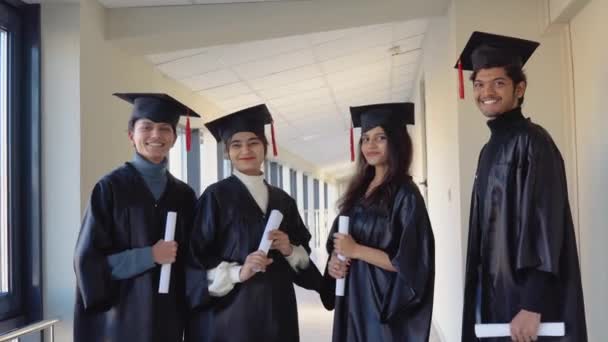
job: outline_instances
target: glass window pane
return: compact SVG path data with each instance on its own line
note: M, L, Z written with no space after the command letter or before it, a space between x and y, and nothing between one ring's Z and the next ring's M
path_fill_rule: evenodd
M187 157L185 147L185 131L182 127L177 127L177 139L174 145L171 149L169 153L169 172L175 177L183 181L183 182L187 182Z
M9 246L8 242L9 236L7 211L8 213L8 176L7 172L8 168L7 156L8 148L8 136L7 132L8 116L8 75L8 34L4 31L0 30L0 293L9 292Z

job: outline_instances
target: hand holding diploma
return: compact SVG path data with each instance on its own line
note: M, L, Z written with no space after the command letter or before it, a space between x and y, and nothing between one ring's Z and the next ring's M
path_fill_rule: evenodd
M177 250L177 245L174 240L177 212L168 212L166 222L164 242L159 241L153 248L153 253L156 254L154 248L160 247L160 254L165 257L167 253L165 246L168 244L170 249L169 258L163 260L163 258L159 258L161 262L164 261L170 261L167 263L162 263L159 285L159 293L164 294L169 292L171 269L171 263L175 261Z
M334 241L334 247L338 254L337 256L340 261L345 262L347 257L343 256L346 245L342 242L344 241L343 236L338 235ZM340 216L339 218L338 233L348 237L349 229L349 216ZM344 296L345 286L345 281L344 277L346 275L346 271L344 271L344 276L336 280L336 287L335 292L336 296ZM340 272L339 268L337 271Z
M282 213L277 210L271 210L270 216L268 220L262 237L259 246L258 250L262 251L265 254L267 254L273 242L269 239L270 232L276 229L278 229L282 221L283 217Z
M265 272L267 266L271 264L273 261L272 259L268 258L264 252L259 250L248 255L245 262L241 268L239 276L241 282L245 282L252 277L258 272Z

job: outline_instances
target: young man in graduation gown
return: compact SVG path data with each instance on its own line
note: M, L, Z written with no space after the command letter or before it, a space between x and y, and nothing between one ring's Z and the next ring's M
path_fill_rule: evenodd
M182 340L186 317L184 268L183 263L196 200L193 190L186 184L172 176L167 169L167 156L176 139L176 128L180 115L199 116L176 100L165 94L114 94L120 98L133 104L133 110L128 126L128 136L135 149L134 159L110 172L97 182L92 192L77 243L74 260L77 284L74 324L74 342L177 342ZM169 290L167 294L159 294L160 269L162 264L172 264ZM174 241L163 241L167 212L177 212Z
M488 339L482 341L542 341L583 342L587 341L583 296L574 230L568 199L564 162L558 149L547 131L524 116L522 109L527 83L522 67L539 44L531 41L479 32L474 32L460 57L461 70L471 70L475 102L488 121L491 136L481 151L472 195L465 284L462 342L477 341L473 326L477 323L510 323L511 337ZM538 337L540 322L565 322L565 337Z
M264 132L264 126L273 122L266 105L257 105L205 124L218 142L223 141L233 167L233 175L208 187L198 201L191 239L187 273L187 298L192 310L186 336L187 342L258 342L297 342L299 338L297 311L294 283L306 288L318 290L321 282L321 275L309 258L309 241L311 237L299 214L295 201L284 191L265 182L261 168L264 161L268 145ZM258 250L267 221L272 210L279 210L284 216L279 228L270 234L272 245L268 255Z

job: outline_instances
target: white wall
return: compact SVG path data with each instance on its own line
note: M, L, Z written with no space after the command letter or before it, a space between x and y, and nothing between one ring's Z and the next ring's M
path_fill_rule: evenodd
M214 113L219 111L203 99L173 81L166 79L142 58L128 55L104 40L105 11L95 0L82 0L79 5L43 4L42 9L42 147L43 207L44 313L46 317L59 317L63 320L56 330L57 341L71 341L73 310L75 291L75 279L72 264L73 252L83 212L93 185L102 175L131 158L133 151L127 139L126 128L130 106L111 96L112 92L131 91L159 91L168 92L187 103L200 113ZM195 125L201 123L193 120Z
M451 14L445 17L434 18L430 21L429 30L425 38L423 49L423 73L418 77L423 77L426 87L426 104L428 195L428 209L435 237L436 251L436 266L434 320L435 327L447 342L460 340L460 320L462 308L463 278L464 267L460 260L462 260L461 219L458 148L458 123L457 102L455 92L456 88L451 67L453 60L453 31L451 25ZM418 90L412 99L419 105L421 101ZM417 112L416 122L421 121ZM422 149L417 149L416 153L421 153Z
M592 0L571 22L572 42L576 113L576 142L578 155L579 193L580 252L589 337L589 341L608 341L608 319L605 313L608 302L608 273L606 273L608 258L606 222L608 222L608 211L605 206L608 201L608 143L606 137L608 126L608 118L604 101L608 93L608 48L605 43L608 30L608 2L603 0Z
M43 275L43 305L45 318L60 318L61 322L56 330L56 341L71 341L75 290L74 286L75 280L72 264L72 257L81 217L80 158L80 133L79 66L80 62L79 5L52 5L44 4L41 11L42 29L42 175Z

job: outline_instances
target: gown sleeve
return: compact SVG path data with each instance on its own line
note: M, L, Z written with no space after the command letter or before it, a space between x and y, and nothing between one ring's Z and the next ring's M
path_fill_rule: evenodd
M390 244L387 253L391 262L397 271L387 284L380 312L380 318L382 322L387 322L403 311L414 310L429 296L433 296L435 267L434 262L434 239L429 218L421 195L417 191L402 191L397 197L391 216L391 223L393 227L393 239Z
M298 211L297 206L294 200L290 198L285 217L289 217L289 224L284 226L289 230L286 233L288 234L291 244L295 246L301 246L309 257L311 250L309 244L311 239L311 235L301 218ZM320 288L322 281L322 277L318 269L314 263L310 259L305 268L301 268L296 271L292 269L294 273L294 282L299 286L303 288L320 292Z
M190 237L186 266L186 298L190 309L195 309L203 306L209 304L211 300L207 270L216 268L222 260L212 254L212 243L215 239L217 227L219 222L220 209L213 192L208 190L203 193L196 206L192 230Z
M533 269L558 276L559 264L566 229L569 221L566 216L569 212L565 172L562 157L553 142L547 137L532 139L527 152L527 161L522 171L518 173L521 188L516 196L521 196L521 218L519 230L514 238L516 248L515 257L515 264L517 271Z
M89 205L85 214L76 246L74 258L74 265L79 293L85 310L98 310L102 311L111 306L117 295L118 285L118 280L113 279L111 268L106 259L113 249L112 231L114 224L112 216L112 191L109 183L101 181L94 188L90 200Z
M333 234L337 232L338 217L336 217L329 232L328 237L326 244L326 248L328 256L323 276L322 283L320 290L320 294L322 302L324 306L327 310L333 310L335 307L335 293L336 281L328 272L328 264L330 259L333 252Z
M108 256L107 259L111 269L112 278L120 280L132 278L156 266L153 256L152 246L137 248L130 249L117 253Z

